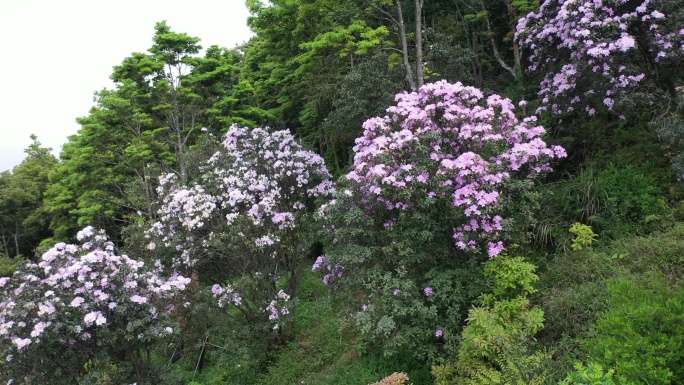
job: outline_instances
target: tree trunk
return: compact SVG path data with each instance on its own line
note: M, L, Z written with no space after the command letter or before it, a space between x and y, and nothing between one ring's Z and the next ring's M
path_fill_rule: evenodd
M511 67L507 64L505 62L500 55L496 42L494 38L494 34L492 30L490 20L484 4L484 0L479 0L480 5L483 12L485 16L485 22L487 29L487 34L488 34L495 58L500 65L507 71L517 80L518 76L514 68Z
M402 53L403 61L405 69L405 73L406 79L410 86L411 90L416 90L416 84L413 77L412 70L410 63L409 56L408 44L407 40L405 24L403 16L403 12L400 0L395 0L395 3L397 11L398 19L397 18L398 23L397 27L398 27L400 35L402 47Z
M424 80L423 65L422 36L422 14L423 0L415 0L415 30L416 40L415 44L416 56L416 88L420 88L423 84Z
M15 251L15 257L18 257L19 255L19 244L18 239L20 235L19 221L15 221L15 231L14 235Z

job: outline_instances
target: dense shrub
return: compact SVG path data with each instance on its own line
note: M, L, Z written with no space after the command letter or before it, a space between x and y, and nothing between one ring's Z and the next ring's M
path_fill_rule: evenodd
M447 354L455 354L467 309L483 289L482 262L499 254L504 249L504 242L525 240L527 221L534 204L533 177L550 169L548 160L566 155L561 147L548 147L541 137L545 128L535 125L535 117L518 120L511 101L495 95L486 97L476 88L443 82L424 85L418 92L397 95L397 105L388 108L388 116L369 119L364 126L364 135L356 141L354 169L346 176L345 186L334 202L320 209L324 225L323 237L328 239L326 254L316 262L313 269L324 271L324 281L334 289L347 290L357 299L356 320L361 331L386 354L408 351L422 359L440 360Z
M504 256L488 262L484 273L490 281L491 292L481 296L481 305L470 309L467 324L462 333L463 339L455 362L448 365L433 368L437 385L457 384L470 385L500 384L523 385L542 384L546 379L546 369L550 356L543 351L535 350L534 336L543 328L544 312L538 307L532 306L528 297L536 291L533 285L539 278L534 272L536 267L519 257L515 258Z
M190 279L174 273L166 279L162 274L161 264L157 263L154 267L146 267L145 263L116 253L113 245L102 231L97 233L90 226L78 233L79 245L59 243L43 255L39 263L28 263L19 267L11 278L0 278L0 350L5 361L0 372L5 381L31 384L49 379L52 384L73 384L85 373L101 370L118 373L112 381L146 383L151 374L152 366L150 354L155 344L176 332L167 314L173 311L175 295L190 283Z
M201 280L210 284L219 306L235 306L238 310L242 320L277 340L284 336L282 327L293 312L293 297L298 289L306 251L301 242L308 214L314 210L316 199L332 194L333 184L321 157L303 148L287 130L275 131L261 128L249 129L233 125L227 132L220 149L208 159L198 180L187 186L180 185L175 175L166 175L161 178L159 192L162 203L158 213L158 221L154 223L148 233L149 240L148 249L170 264L198 271Z
M661 384L678 384L684 382L684 367L680 364L684 358L684 326L681 322L684 316L684 289L678 286L670 288L661 275L655 274L636 280L620 278L609 281L608 309L595 324L596 336L585 341L590 360L609 368L615 368L619 383Z
M521 46L530 50L528 70L545 74L540 86L541 106L536 112L547 110L555 114L568 114L574 111L594 115L598 107L613 110L615 105L638 85L651 91L641 96L653 96L656 89L673 96L676 78L681 75L682 51L684 47L684 31L681 27L681 1L661 1L643 0L635 1L613 0L600 1L584 0L546 0L541 5L538 12L533 12L518 21L516 38ZM621 114L636 112L623 107Z

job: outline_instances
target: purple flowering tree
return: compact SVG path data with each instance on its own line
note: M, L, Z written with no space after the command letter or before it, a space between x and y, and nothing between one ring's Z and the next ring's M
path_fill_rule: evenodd
M196 270L201 280L212 285L211 291L218 301L219 306L235 306L251 325L268 325L268 329L280 331L283 318L292 312L290 297L296 295L306 251L301 246L302 228L315 206L315 200L333 194L334 187L322 158L311 151L304 149L287 130L277 131L261 128L250 129L233 125L227 132L220 148L207 162L198 181L188 186L181 186L174 175L162 176L159 191L162 201L158 222L154 223L148 233L150 240L148 248L165 256L174 266Z
M599 108L613 110L628 92L634 92L636 86L652 97L656 95L674 97L676 82L682 80L684 61L684 31L682 27L684 3L680 0L639 0L635 1L617 0L545 0L537 13L533 12L518 21L516 41L529 53L527 71L545 74L540 86L541 105L536 112L549 111L557 115L578 112L594 115Z
M346 189L337 194L334 201L320 209L329 243L325 255L317 260L313 270L324 270L326 283L338 290L352 290L355 297L363 299L356 317L363 332L380 343L388 355L405 348L422 358L437 359L441 353L454 353L463 319L470 304L483 288L481 262L500 254L507 242L524 241L526 219L534 206L533 178L551 169L549 161L566 155L561 147L547 145L541 137L545 131L533 117L519 119L510 100L494 95L486 97L476 88L442 81L422 86L418 92L396 95L397 104L388 108L386 116L371 118L364 125L364 133L356 142L353 170L346 175Z
M175 274L164 277L159 262L153 267L146 267L144 263L124 255L118 255L102 230L96 233L92 227L87 227L78 233L79 245L59 243L44 254L38 263L29 263L19 268L11 278L0 278L0 346L4 363L0 372L4 382L13 380L15 384L41 382L48 378L55 384L76 382L86 371L86 363L94 370L97 362L129 367L130 371L118 380L144 382L149 376L151 367L150 352L155 343L175 332L169 316L177 294L186 288L191 279Z

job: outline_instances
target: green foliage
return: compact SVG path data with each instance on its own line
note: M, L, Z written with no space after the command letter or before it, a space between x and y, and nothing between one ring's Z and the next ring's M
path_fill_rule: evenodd
M456 353L462 324L472 303L484 289L483 255L464 255L456 250L453 244L451 218L456 217L450 202L421 197L401 198L414 203L412 210L400 211L392 225L386 225L391 218L378 215L368 216L361 207L340 195L336 203L325 208L324 238L332 242L325 255L334 251L335 255L343 256L344 266L355 266L353 273L343 272L344 285L335 293L335 297L354 297L350 310L355 316L357 326L366 338L372 351L389 356L402 353L411 354L419 361L438 361ZM331 225L335 226L337 242L333 244L327 231ZM335 278L329 281L330 288L336 289ZM444 334L440 337L434 334L441 328ZM425 288L431 288L431 295L426 295Z
M0 277L7 277L12 276L18 265L25 261L20 258L9 258L1 253L0 256Z
M610 292L608 299L608 311L595 323L596 336L585 341L588 355L591 360L609 367L615 367L617 376L621 384L629 382L652 384L676 384L684 382L684 367L680 364L684 358L684 325L681 321L684 316L684 289L680 286L670 287L660 274L653 274L637 280L621 278L609 280L608 285Z
M558 381L566 377L575 362L596 362L607 368L616 368L617 358L610 360L587 355L588 349L602 356L604 348L590 349L589 345L598 338L600 320L610 313L612 304L621 304L619 308L623 315L622 325L615 327L611 334L615 337L614 356L624 355L628 357L635 353L629 353L634 347L619 339L628 336L630 332L643 333L650 329L657 331L661 322L655 314L666 306L657 304L681 295L679 287L684 271L684 264L681 257L684 253L684 228L681 224L666 232L637 237L627 236L583 253L569 252L560 253L550 262L541 276L538 300L544 310L547 323L539 337L554 353L554 359L548 367L552 377ZM615 292L616 282L628 281L641 287L633 294L641 299L632 301L624 298L631 289L627 289L617 298ZM661 294L652 298L650 292L658 292L648 288L655 286L653 276L662 277L674 287L661 289ZM638 314L642 313L649 302L653 303L652 314L639 319ZM627 378L641 384L639 379ZM639 353L649 353L647 348ZM614 379L618 381L619 369ZM612 327L603 327L606 331ZM665 351L671 348L664 346Z
M570 233L574 235L571 246L572 249L577 251L588 250L592 250L592 245L598 235L594 233L591 227L577 222L569 229Z
M559 385L616 385L613 380L614 370L612 369L604 372L604 370L602 366L596 363L590 363L586 366L578 362L575 366L575 371L568 374L567 378L562 381Z
M572 247L572 240L567 236L566 229L577 222L589 225L593 230L601 234L602 239L618 239L622 234L647 233L666 228L673 223L674 215L663 196L664 182L658 179L645 167L640 167L630 164L621 166L610 162L601 169L593 166L583 168L577 175L569 176L563 180L545 185L542 189L541 209L534 227L536 245L547 247L556 247L561 249Z
M432 368L438 385L461 384L475 385L492 384L528 385L544 383L546 377L545 368L551 356L534 348L534 336L543 328L544 314L541 308L532 306L528 296L536 291L532 284L539 279L534 272L536 267L520 257L513 258L502 255L487 263L485 274L491 281L491 293L481 295L482 306L473 308L469 311L468 322L462 333L462 339L456 362L448 365Z
M30 135L33 142L25 151L28 156L17 166L11 172L7 171L0 174L0 253L10 257L22 256L29 258L34 256L37 248L42 239L50 235L48 227L50 220L48 211L44 205L46 191L49 185L48 176L58 164L57 159L50 153L51 149L43 147L35 135Z

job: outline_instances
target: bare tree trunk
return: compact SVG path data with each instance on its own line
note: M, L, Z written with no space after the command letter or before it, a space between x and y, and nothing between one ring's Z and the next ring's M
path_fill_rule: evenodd
M403 11L401 5L401 0L395 0L395 4L397 9L398 20L398 27L400 35L402 47L402 53L405 70L406 79L409 84L410 88L415 91L417 89L416 84L414 80L410 63L409 58L409 53L406 32L405 24L403 16Z
M423 0L415 0L415 30L416 40L415 44L416 56L416 87L419 88L423 85L424 80L423 65L422 36L422 14Z
M521 54L520 46L516 42L513 38L513 42L514 64L514 69L517 77L522 79ZM515 33L518 19L515 15L514 10L509 0L503 0L503 1L507 8L509 16L509 20L511 29L513 33Z
M488 13L485 8L483 0L479 0L480 5L483 12L485 16L485 21L487 29L487 33L490 39L494 55L498 63L507 71L511 73L515 80L518 78L518 74L516 73L515 69L506 64L500 55L494 38L494 34L491 27L490 20L488 16Z
M15 231L14 235L15 251L15 257L18 257L19 255L19 244L18 239L20 235L19 221L15 221Z

